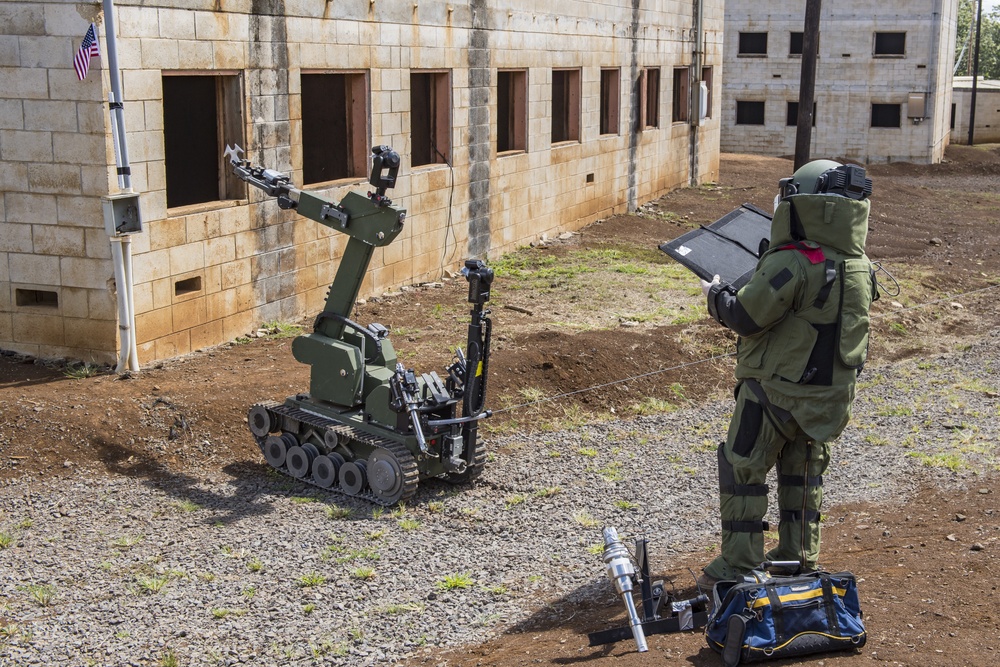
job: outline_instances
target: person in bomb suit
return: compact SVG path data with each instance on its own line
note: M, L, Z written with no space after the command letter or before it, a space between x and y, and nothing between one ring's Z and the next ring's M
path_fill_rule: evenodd
M840 435L850 420L857 376L867 358L870 305L877 297L874 268L865 253L871 186L861 167L818 159L801 167L790 179L782 179L770 231L769 249L762 254L752 277L738 292L716 280L701 283L711 317L738 334L735 397L736 403L726 439L718 448L722 533L721 554L705 567L698 584L710 587L718 580L732 579L759 567L764 560L798 561L804 571L815 570L820 548L820 516L823 476L831 461L830 442ZM768 488L765 477L776 464L780 517L778 546L765 555L763 547Z

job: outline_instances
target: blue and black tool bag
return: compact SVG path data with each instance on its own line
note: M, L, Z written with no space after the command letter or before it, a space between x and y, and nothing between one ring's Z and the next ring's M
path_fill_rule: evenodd
M739 664L822 652L861 648L867 639L860 608L855 576L849 572L831 573L821 571L793 576L772 576L762 571L755 571L738 581L720 581L713 587L714 606L706 626L707 643L722 655L726 667L733 667Z

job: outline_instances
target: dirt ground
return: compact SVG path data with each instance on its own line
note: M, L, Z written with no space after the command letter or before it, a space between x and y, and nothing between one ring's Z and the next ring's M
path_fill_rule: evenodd
M563 238L546 240L499 263L492 307L495 324L487 403L498 411L486 432L555 428L569 420L627 417L654 406L699 401L730 391L734 339L705 315L697 282L655 248L699 224L709 224L745 201L770 210L777 180L792 171L788 160L728 154L723 159L719 184L677 191L644 207L640 215L616 216ZM0 480L18 477L69 478L85 470L108 475L156 475L158 471L213 471L235 464L265 467L245 425L249 405L302 391L308 386L308 369L291 359L291 338L263 331L235 342L149 367L129 378L106 373L80 378L68 378L67 367L9 355L0 357ZM997 612L997 505L990 481L978 488L948 493L929 488L900 509L863 506L830 509L839 522L826 533L824 548L842 554L837 566L859 573L870 642L858 655L826 656L820 664L872 660L911 665L991 664L1000 661L1000 616ZM963 339L984 334L998 324L997 289L1000 279L1000 147L954 147L940 166L882 165L869 170L875 182L868 250L905 288L898 296L883 296L874 308L872 365L954 349ZM570 608L556 599L532 619L486 645L435 657L430 664L467 665L589 664L630 666L642 660L629 641L604 649L587 648L585 634L622 617L610 597L585 608ZM442 368L451 358L448 346L465 343L465 283L460 278L372 299L357 309L356 321L385 324L403 361L423 371ZM645 268L611 291L554 270L544 283L526 281L513 266L560 266L606 252L634 254L658 271L678 271L691 288L672 299L669 309L641 316L622 307L644 299L655 306L662 295ZM676 664L720 665L698 632L651 638L651 652ZM689 563L663 563L663 573L682 587L705 554L693 554Z

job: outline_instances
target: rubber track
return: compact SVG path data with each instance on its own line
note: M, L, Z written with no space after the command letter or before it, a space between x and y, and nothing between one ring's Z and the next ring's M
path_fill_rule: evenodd
M387 502L369 489L354 495L348 494L336 483L330 487L321 487L310 477L297 478L289 474L286 465L275 469L294 480L310 484L327 492L333 492L351 498L359 498L384 506L390 506L409 499L416 492L419 481L419 472L417 464L410 451L401 443L369 434L331 419L297 408L275 402L257 403L273 415L290 418L320 431L333 430L340 436L346 436L349 440L346 446L350 449L350 441L362 442L372 447L377 447L387 450L396 458L403 475L403 488L400 497L392 502ZM254 437L263 452L265 438ZM297 438L302 434L301 426L299 432L295 434Z

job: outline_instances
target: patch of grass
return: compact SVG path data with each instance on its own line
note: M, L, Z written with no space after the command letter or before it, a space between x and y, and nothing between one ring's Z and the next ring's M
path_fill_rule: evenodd
M370 567L359 567L352 570L351 573L352 578L365 581L374 579L376 575L375 569Z
M372 560L376 561L380 559L379 551L369 548L351 550L336 558L336 562L341 564L351 562L355 560ZM332 545L326 549L329 549L336 545Z
M167 649L164 654L159 658L158 667L180 667L180 661L176 654L171 649Z
M439 513L443 512L444 508L444 503L441 501L430 501L427 505L428 511L435 513Z
M275 320L263 323L260 331L263 336L270 339L279 339L295 337L303 333L303 328L296 324Z
M398 603L390 604L382 608L383 613L390 615L396 615L414 612L422 612L425 608L422 604L409 602L411 603Z
M201 506L197 503L190 500L186 499L175 503L175 507L181 512L188 513L195 512L201 509Z
M0 549L5 549L9 548L15 544L16 540L14 536L10 533L6 532L0 532Z
M25 518L16 524L14 528L21 530L25 530L31 528L33 525L33 520L30 518Z
M325 583L327 579L325 575L315 572L311 572L300 577L296 580L297 586L304 588L308 588L321 585Z
M407 532L411 532L415 531L421 527L421 522L415 518L411 518L407 517L399 520L398 524L403 531Z
M605 546L603 542L602 542L593 544L587 547L587 552L592 555L602 555Z
M385 529L375 529L367 532L365 535L366 539L373 541L381 539L386 533Z
M516 494L505 499L505 509L510 509L525 502L527 500L527 496L523 494Z
M496 584L498 585L486 586L484 588L485 590L493 595L498 596L505 595L509 593L509 589L505 585L501 584Z
M262 571L264 566L263 562L259 558L254 557L246 563L246 567L248 571L253 573L257 573Z
M556 495L562 492L561 486L551 486L549 487L545 487L541 489L536 490L533 495L540 498L548 498Z
M630 501L622 499L614 500L613 504L617 509L625 511L639 508L639 505Z
M71 379L83 379L93 377L103 372L103 367L99 365L84 362L82 363L78 362L67 366L63 373L64 376Z
M303 606L302 610L305 615L310 615L315 609L317 605L310 603Z
M589 514L582 511L580 511L573 514L573 520L584 528L593 528L598 526L599 522Z
M621 462L615 461L602 468L598 469L597 471L606 481L613 482L623 481L625 479L625 475L623 471Z
M137 578L137 582L140 588L141 592L154 593L159 593L166 587L169 582L169 577L161 574L160 576L144 577Z
M874 446L888 446L890 443L886 438L872 434L870 434L865 436L865 441L870 444Z
M296 504L307 504L317 502L317 498L313 496L291 496L291 501Z
M242 591L243 597L249 601L255 596L257 592L257 588L254 586L246 586Z
M544 391L535 387L528 387L517 390L522 399L527 403L534 403L542 400L547 397Z
M214 617L220 619L227 617L231 612L231 610L227 608L212 608L211 612Z
M121 549L128 549L140 543L145 537L141 535L126 535L120 537L113 541L112 545Z
M440 590L447 591L459 589L466 589L473 585L474 581L469 573L453 573L445 576L436 583L436 587Z
M677 410L677 406L666 400L650 396L647 396L640 402L633 403L630 407L630 411L635 415L640 416L644 416L662 414L673 412Z
M40 606L47 607L52 604L56 596L56 590L54 586L47 584L31 584L26 587L31 600Z
M590 457L596 457L599 453L597 449L592 447L582 447L577 450L577 453L583 456Z
M929 467L943 467L955 473L964 466L964 461L959 455L951 453L944 453L930 454L919 452L908 452L907 456L914 458L922 465Z
M325 511L327 518L337 520L350 518L354 511L350 508L341 507L336 505L327 505Z

